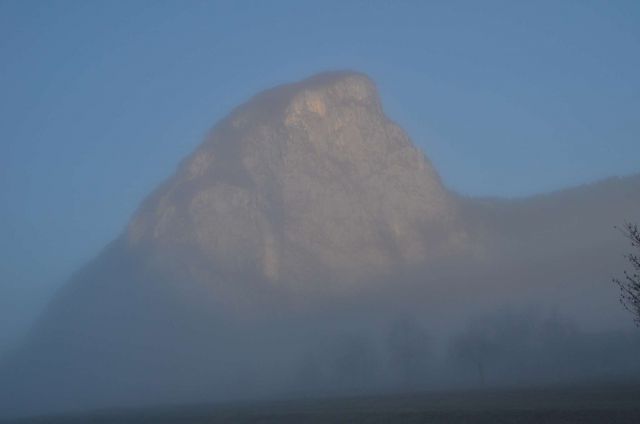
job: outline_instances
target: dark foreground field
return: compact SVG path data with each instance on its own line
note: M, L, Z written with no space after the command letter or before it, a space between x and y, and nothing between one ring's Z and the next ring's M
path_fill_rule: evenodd
M640 386L601 386L586 388L570 388L467 391L402 395L358 397L250 403L232 403L213 406L197 406L138 410L104 411L78 415L41 417L11 421L15 423L116 423L120 424L155 423L378 423L485 423L489 424L512 423L640 423Z

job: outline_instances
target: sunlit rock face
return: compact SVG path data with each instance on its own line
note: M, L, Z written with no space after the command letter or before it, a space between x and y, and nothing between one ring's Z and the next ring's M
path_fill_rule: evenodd
M260 94L238 108L214 128L210 136L182 165L176 174L145 202L130 224L126 237L131 247L149 247L163 264L188 257L190 273L206 280L214 273L225 275L250 274L270 284L292 288L318 285L342 289L408 265L422 264L464 246L464 232L453 229L458 214L454 200L443 186L432 165L414 145L403 130L385 116L374 83L362 74L339 72L319 75L295 84L281 86ZM177 256L176 249L190 254Z

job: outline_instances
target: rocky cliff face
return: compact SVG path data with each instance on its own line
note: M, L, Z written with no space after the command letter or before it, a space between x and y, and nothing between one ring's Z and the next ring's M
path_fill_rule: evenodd
M190 266L191 273L205 279L213 273L228 275L249 274L280 286L297 287L316 284L346 286L388 273L402 266L421 264L462 246L463 232L453 230L458 213L453 199L444 187L428 159L412 143L406 133L384 115L375 86L367 76L354 73L327 73L294 84L278 87L258 95L217 125L208 139L183 163L178 172L144 203L127 230L126 239L131 247L149 247L166 263L174 258L200 258ZM190 254L178 255L176 249Z

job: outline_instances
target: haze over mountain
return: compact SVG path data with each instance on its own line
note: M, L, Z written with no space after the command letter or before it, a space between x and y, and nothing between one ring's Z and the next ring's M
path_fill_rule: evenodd
M331 72L262 92L217 124L199 148L143 203L124 232L72 278L45 311L24 345L7 357L0 370L0 406L11 415L126 405L192 402L284 395L295 393L337 393L476 384L465 368L465 354L478 362L474 348L464 351L465 333L489 336L496 361L490 384L520 384L597 379L639 379L640 366L626 360L640 353L638 340L626 334L630 321L618 306L615 289L607 282L623 266L624 240L612 228L640 213L640 176L617 179L527 199L512 200L464 198L446 189L430 161L398 126L385 116L374 84L367 76L352 72ZM485 316L489 330L466 325ZM604 355L613 359L599 368Z
M462 232L454 226L458 213L456 202L442 185L433 167L399 127L385 117L373 83L363 75L347 73L322 74L301 83L266 91L235 111L215 128L207 141L182 165L177 174L147 200L134 218L124 238L134 250L148 245L156 255L165 255L169 261L176 257L175 249L186 249L191 259L200 258L206 263L202 272L213 271L219 275L253 274L271 285L297 287L313 284L346 286L401 266L418 264L461 246Z

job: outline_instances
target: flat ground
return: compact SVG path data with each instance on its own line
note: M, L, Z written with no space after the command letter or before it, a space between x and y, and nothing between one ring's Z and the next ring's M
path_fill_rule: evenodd
M409 394L405 395L313 399L252 403L234 403L211 406L194 406L166 409L162 408L141 410L105 411L81 415L43 417L13 421L17 423L53 424L58 423L114 423L123 424L152 423L156 424L183 423L396 423L483 423L491 424L510 423L630 423L640 424L640 386L599 386L595 387L536 389L510 389Z

